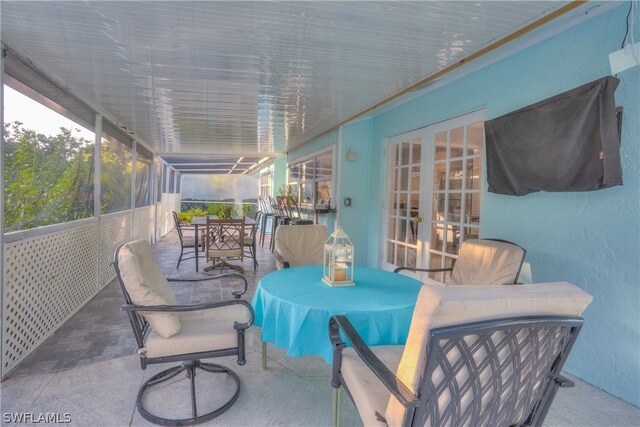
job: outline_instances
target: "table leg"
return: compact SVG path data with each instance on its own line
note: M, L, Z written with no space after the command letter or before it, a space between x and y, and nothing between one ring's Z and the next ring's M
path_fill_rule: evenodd
M199 251L199 241L198 243L199 235L199 230L198 225L195 225L195 269L197 273L198 271Z
M267 367L267 342L262 341L262 368L264 371Z

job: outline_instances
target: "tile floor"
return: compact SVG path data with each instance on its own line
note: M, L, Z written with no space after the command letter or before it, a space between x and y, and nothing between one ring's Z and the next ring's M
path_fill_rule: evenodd
M7 414L29 413L35 415L47 413L69 414L72 426L142 426L150 424L140 416L135 407L136 394L142 382L166 366L151 366L142 372L137 356L132 354L135 346L126 316L118 310L122 302L117 284L112 283L61 328L0 385L2 425L9 425ZM260 342L257 338L248 352L246 365L238 367L233 358L220 358L215 362L230 366L240 377L242 386L238 400L226 413L206 424L216 426L330 426L331 400L330 367L318 357L289 358L282 350L269 347L267 370L261 368ZM577 379L576 388L560 390L544 425L551 426L640 426L640 409L625 403ZM205 286L189 283L173 284L179 302L197 302L227 298L235 284L228 282ZM194 275L193 261L188 261L176 271L175 264L177 257L175 235L171 234L153 248L159 263L170 277ZM149 397L149 404L161 411L172 403L185 403L187 380L180 378L170 387L164 387ZM249 284L246 300L251 300L259 278L275 268L268 250L258 251L259 268L254 272L250 260L244 261ZM213 375L198 375L198 384L207 390L225 390L229 385ZM362 425L353 406L346 400L343 409L343 426ZM212 405L219 394L211 393L211 401L204 401L201 405Z

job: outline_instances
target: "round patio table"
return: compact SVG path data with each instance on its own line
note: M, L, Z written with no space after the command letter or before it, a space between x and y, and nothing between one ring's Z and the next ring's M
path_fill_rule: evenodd
M275 271L263 277L258 284L252 303L255 311L255 325L262 327L261 341L273 343L277 347L286 349L288 356L318 355L330 364L332 360L332 351L328 331L329 318L337 314L345 314L368 345L382 345L405 344L416 300L422 283L416 279L382 270L356 267L354 273L355 286L343 287L330 287L322 281L322 266L302 266Z

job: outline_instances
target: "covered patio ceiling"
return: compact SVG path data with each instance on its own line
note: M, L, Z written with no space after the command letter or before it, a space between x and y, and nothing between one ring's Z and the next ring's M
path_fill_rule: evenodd
M263 158L278 156L457 62L568 4L556 1L332 2L257 2L249 1L125 2L103 1L36 2L2 1L2 39L8 48L59 84L110 118L183 173L227 173L236 165L232 173L243 172Z

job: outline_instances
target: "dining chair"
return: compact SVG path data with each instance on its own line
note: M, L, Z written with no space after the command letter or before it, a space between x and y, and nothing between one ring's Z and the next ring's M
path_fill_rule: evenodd
M485 285L453 286L423 285L419 293L405 346L367 346L346 316L333 316L329 323L329 333L334 352L332 377L334 426L340 423L341 389L346 390L365 426L529 426L541 426L559 387L572 387L572 382L559 374L583 324L582 313L592 300L591 296L572 284L560 282L517 286ZM352 348L346 348L346 341L351 342Z
M271 252L273 252L275 247L275 242L274 237L275 237L277 228L282 225L287 225L291 219L288 214L285 210L284 201L281 203L277 200L269 196L270 203L274 214L272 217L272 223L270 247Z
M265 236L268 234L271 238L270 231L267 233L267 227L269 219L272 219L274 213L271 208L268 202L260 195L258 199L260 205L260 209L262 212L260 219L260 243L263 248L264 244Z
M207 217L205 240L205 250L206 262L214 261L214 265L206 267L204 271L208 272L220 268L221 273L224 268L228 268L236 270L240 272L244 272L244 267L227 262L230 260L236 260L243 261L244 253L245 223L245 218L235 219L218 219Z
M199 248L196 248L195 239L195 228L187 226L180 224L177 213L174 211L172 211L172 215L174 220L175 227L179 238L180 244L180 253L176 267L179 268L180 264L183 260L193 259L198 256L198 252ZM184 232L186 230L190 230L194 231L194 235L185 235ZM189 249L194 249L190 252Z
M259 216L257 213L254 219L255 223L250 225L245 224L245 234L243 240L244 256L251 258L253 260L254 270L257 268L258 264L256 256L256 246L257 234L259 222Z
M289 205L289 215L290 219L288 223L290 225L310 225L314 224L314 220L303 219L300 212L299 206L294 198L290 198Z
M509 241L496 239L469 239L462 243L457 259L451 268L433 268L427 269L408 267L398 267L393 271L397 273L407 271L412 273L429 272L451 272L446 285L477 285L482 284L489 285L516 284L526 255L526 250L518 245ZM435 281L428 280L429 284Z
M324 245L328 237L326 225L282 225L277 228L274 241L275 245L274 256L278 270L291 267L307 265L320 265L323 263L324 249Z
M251 346L253 336L249 329L253 323L254 313L250 303L239 299L247 291L247 279L239 273L233 273L188 279L166 279L154 259L150 243L144 239L123 244L115 252L113 265L125 300L125 306L121 309L126 312L133 330L142 369L146 369L147 365L174 362L182 363L153 375L140 386L135 405L143 418L151 422L162 425L190 425L205 422L220 415L232 406L239 396L240 384L238 376L228 366L200 361L208 358L235 356L239 365L245 365L245 349ZM243 289L233 292L234 300L179 306L168 282L197 282L218 280L224 278L238 278L244 285ZM180 399L169 399L162 402L162 416L158 415L158 411L151 412L145 398L151 391L168 394L177 386L175 377L185 373L190 383L190 416L180 416L182 405L171 406L171 402ZM195 379L197 369L205 373L224 374L227 385L225 394L229 396L211 399L216 390L209 388L196 387ZM198 394L207 401L224 402L215 409L203 413L202 408L197 405ZM164 414L172 414L172 418L166 418Z

